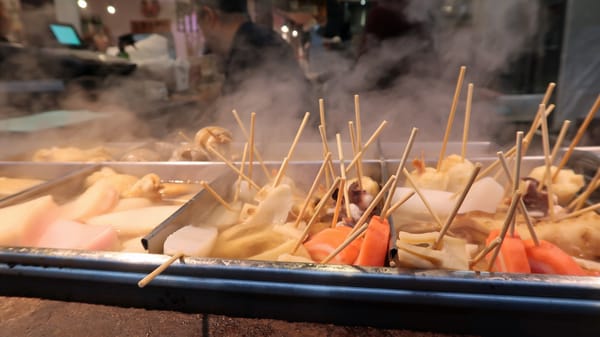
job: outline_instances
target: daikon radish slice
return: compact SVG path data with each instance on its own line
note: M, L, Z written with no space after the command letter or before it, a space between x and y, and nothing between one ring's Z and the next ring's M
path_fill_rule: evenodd
M492 214L496 212L498 206L501 202L504 196L504 188L494 179L490 177L485 177L474 183L468 193L458 213L462 214L474 211L479 211Z
M504 195L504 188L492 178L486 177L474 183L466 197L458 213L462 214L474 211L479 211L487 213L495 213ZM393 217L395 225L399 225L416 222L430 222L434 221L424 204L419 196L415 194L394 212ZM434 211L440 219L445 219L450 213L456 202L457 194L439 190L421 189L422 192ZM413 190L410 188L399 187L396 191L393 202L397 202L403 196Z
M202 227L187 225L168 236L164 243L164 253L170 255L181 253L186 256L207 257L213 248L219 231L214 227Z
M434 220L419 196L416 194L410 198L394 212L393 217L394 224L398 225L415 222L432 222ZM453 206L452 197L454 194L449 192L438 190L421 189L422 192L434 211L440 219L445 219L451 212ZM396 191L392 202L394 203L400 200L401 197L414 190L411 188L399 187Z
M214 209L206 218L200 219L198 226L213 226L220 230L231 226L237 223L240 216L240 212L242 208L241 202L230 203L230 204L234 210L230 210L219 204Z
M39 198L20 204L0 209L0 246L8 246L31 245L43 232L48 224L54 221L57 217L59 208L53 200L52 196L44 196Z
M106 214L91 218L85 222L91 225L110 225L116 230L120 237L142 236L148 233L180 208L180 206L154 206L150 207L136 209L125 211Z
M117 212L125 211L133 209L148 207L152 206L153 202L149 199L145 198L125 198L120 200L119 200L115 207L111 211L112 213Z
M129 239L122 242L120 251L122 252L137 253L145 253L146 251L143 246L141 242L142 237L135 237L130 239Z
M289 185L281 184L274 188L269 188L264 196L253 214L244 221L245 224L252 225L264 225L281 224L285 223L288 217L288 214L293 206L292 188Z
M73 221L60 219L50 224L34 246L46 248L78 249L89 250L118 250L120 245L116 231L109 226L99 226L89 225Z
M95 216L106 213L115 207L119 199L119 192L110 184L103 181L99 181L91 186L84 192L74 200L61 206L60 218L65 219L82 221Z

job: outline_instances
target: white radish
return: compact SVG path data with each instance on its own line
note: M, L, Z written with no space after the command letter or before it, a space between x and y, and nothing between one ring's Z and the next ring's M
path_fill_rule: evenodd
M218 232L215 227L202 227L190 225L181 228L168 236L164 243L164 253L170 255L174 255L178 253L182 253L186 256L205 257L209 255L213 248L217 238Z

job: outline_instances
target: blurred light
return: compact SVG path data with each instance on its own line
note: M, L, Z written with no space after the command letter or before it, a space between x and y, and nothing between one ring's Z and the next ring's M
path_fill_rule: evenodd
M116 13L116 8L114 6L110 5L106 7L106 9L109 14L111 14L111 15Z
M364 6L366 5L366 0L361 0L360 3L363 7Z
M298 35L298 31L297 30L293 30L292 32L292 36L295 37L299 36Z
M83 0L78 0L77 3L79 7L83 9L87 8L87 1Z
M281 28L281 31L284 33L288 33L289 31L289 27L287 25L283 25Z

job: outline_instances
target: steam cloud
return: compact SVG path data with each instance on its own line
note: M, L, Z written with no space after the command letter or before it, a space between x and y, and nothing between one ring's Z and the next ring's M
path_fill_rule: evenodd
M413 35L385 41L377 49L371 50L357 61L334 52L326 52L321 61L327 64L327 81L317 84L308 101L296 94L302 89L292 82L272 83L270 74L249 80L241 90L211 106L195 110L187 108L157 123L140 122L146 117L133 111L143 111L154 108L155 102L145 100L137 78L115 80L112 88L90 94L76 85L67 88L60 103L62 107L116 112L125 121L107 137L105 130L96 130L100 138L116 140L168 135L173 125L187 125L192 133L204 126L215 124L231 129L238 140L243 139L231 115L231 109L237 109L244 120L248 123L250 112L257 112L257 141L263 143L292 141L304 111L310 111L312 115L311 124L306 129L302 141L319 142L318 133L315 126L318 122L318 98L323 97L326 103L328 135L331 140L338 131L348 141L347 122L354 117L353 94L360 94L364 139L385 119L391 123L381 138L387 142L405 142L412 126L420 127L418 141L440 141L445 127L460 64L469 66L451 139L460 140L467 82L475 82L475 94L470 140L490 140L490 129L499 122L493 98L485 88L493 84L494 80L537 31L538 2L525 0L483 1L464 1L476 15L456 18L443 13L443 4L463 2L435 0L412 0L403 12L409 20L421 23L428 28L431 37L427 42ZM390 68L402 62L409 64L408 71L381 90L373 88L373 82ZM82 130L82 134L89 135L90 130ZM170 122L180 118L176 124Z

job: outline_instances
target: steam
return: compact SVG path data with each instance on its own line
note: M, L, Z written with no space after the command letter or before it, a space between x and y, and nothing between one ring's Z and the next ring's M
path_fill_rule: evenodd
M185 126L189 135L203 127L213 124L228 128L233 132L236 140L244 140L230 112L235 108L248 126L251 112L257 112L257 142L267 145L279 142L290 144L305 112L311 112L311 120L302 137L301 142L320 142L317 130L319 116L318 98L323 97L326 103L328 135L333 140L336 132L342 133L345 142L349 141L347 122L354 118L354 94L360 94L364 139L385 119L391 122L380 138L386 142L405 142L413 126L420 128L418 141L441 141L448 115L460 65L468 66L467 75L451 138L454 142L460 140L467 82L475 82L475 93L470 140L489 140L501 121L497 114L492 87L500 72L504 70L536 33L538 6L537 2L524 0L485 1L411 0L403 10L405 17L428 28L429 39L411 35L384 41L376 48L370 50L358 60L335 52L325 52L320 61L326 65L325 81L312 80L312 91L304 92L305 84L279 75L290 70L272 64L261 77L248 77L236 92L220 99L213 105L182 106L181 110L169 111L169 115L160 115L155 101L147 98L148 88L141 84L140 74L127 78L110 78L97 90L84 89L79 83L69 84L59 99L60 108L111 112L116 118L110 131L100 125L75 132L73 137L84 139L96 137L102 141L116 141L140 139L151 137L159 139L172 135L174 127ZM26 24L33 45L47 34L45 24ZM43 22L48 20L49 9L45 7L28 15L24 20ZM381 88L376 85L378 79L397 69L398 64L401 74ZM472 16L444 12L444 6L452 3L457 8L468 8ZM34 77L43 71L38 64L28 63L21 66ZM29 107L34 111L40 107Z

